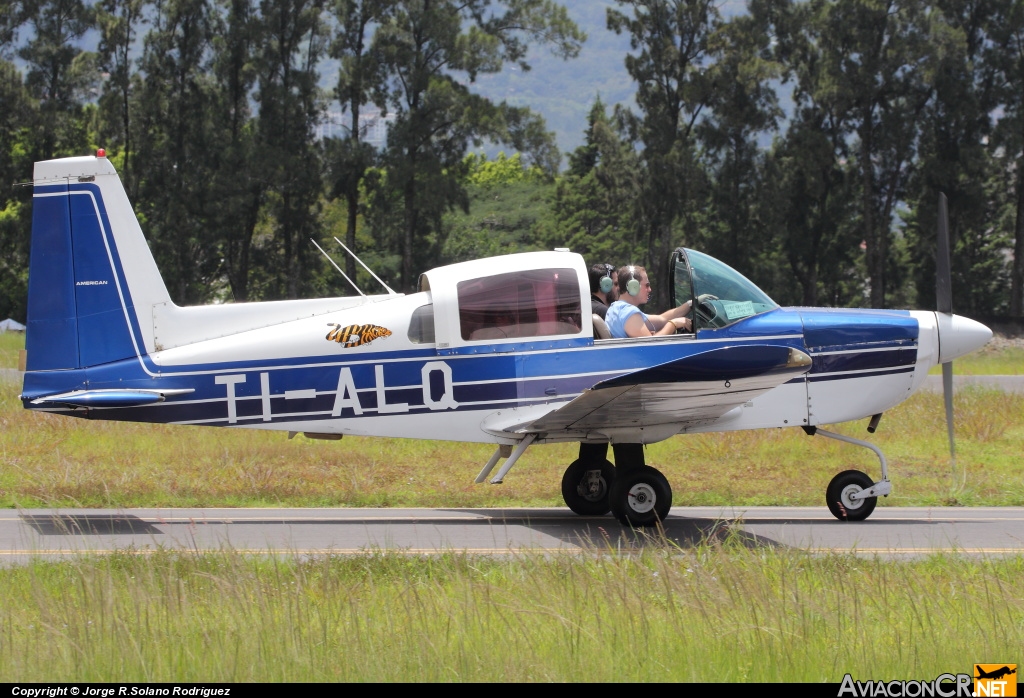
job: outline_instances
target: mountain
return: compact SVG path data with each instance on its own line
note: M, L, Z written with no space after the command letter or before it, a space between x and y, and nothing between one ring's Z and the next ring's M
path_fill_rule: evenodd
M505 100L516 106L527 106L544 116L549 130L556 132L559 147L563 153L570 152L583 143L588 111L599 94L609 111L617 103L632 105L635 86L624 66L624 60L629 48L629 38L607 30L605 9L617 3L589 0L574 0L564 3L571 17L588 36L577 58L569 60L558 59L543 47L533 46L527 59L532 69L526 73L512 66L499 73L479 77L474 86L475 91L496 101Z

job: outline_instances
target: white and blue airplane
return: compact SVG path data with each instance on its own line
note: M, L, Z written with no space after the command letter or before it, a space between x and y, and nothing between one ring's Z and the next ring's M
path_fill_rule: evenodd
M871 443L824 430L820 426L868 417L872 433L883 412L904 401L921 385L930 368L981 347L992 337L988 327L949 312L780 307L746 278L718 260L694 250L677 248L671 265L676 303L695 300L694 333L642 339L611 339L590 312L588 271L582 256L562 250L516 254L449 265L422 273L418 292L282 301L181 307L172 302L117 173L101 151L97 155L39 162L35 164L25 375L21 398L25 408L96 419L266 429L339 440L344 434L494 443L496 449L475 480L500 483L529 445L579 441L579 458L566 469L561 488L567 507L581 515L614 514L624 525L653 526L668 515L673 493L664 475L644 463L644 445L688 433L790 427L864 446L875 452L882 468L879 481L853 469L837 474L826 489L826 504L839 520L864 520L891 489L884 454ZM606 460L610 443L616 464Z

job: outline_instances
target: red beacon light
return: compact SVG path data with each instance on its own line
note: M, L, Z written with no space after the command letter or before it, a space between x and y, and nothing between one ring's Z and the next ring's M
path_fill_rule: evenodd
M99 148L96 153L96 157L99 158L105 158L105 149L101 148Z

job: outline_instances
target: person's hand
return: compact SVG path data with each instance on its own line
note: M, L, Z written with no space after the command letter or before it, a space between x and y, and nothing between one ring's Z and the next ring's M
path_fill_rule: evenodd
M707 293L709 294L704 294L700 295L697 299L699 303L703 303L709 300L718 300L717 296Z
M689 317L684 317L680 318L673 318L672 323L675 327L677 332L681 330L689 330L690 326L690 321Z

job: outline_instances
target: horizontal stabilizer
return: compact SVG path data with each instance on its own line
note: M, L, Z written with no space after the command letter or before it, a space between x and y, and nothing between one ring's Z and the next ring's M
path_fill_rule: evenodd
M76 391L39 398L32 401L34 405L61 407L110 408L135 407L162 402L168 397L185 394L192 393L194 389L181 389L160 391L156 390L126 389L106 389L102 390Z
M536 420L522 431L532 432L581 431L644 427L678 423L681 428L686 425L710 422L723 416L726 412L791 379L807 372L811 366L811 356L793 347L771 345L744 345L709 350L649 368L638 370L597 384L562 407Z

